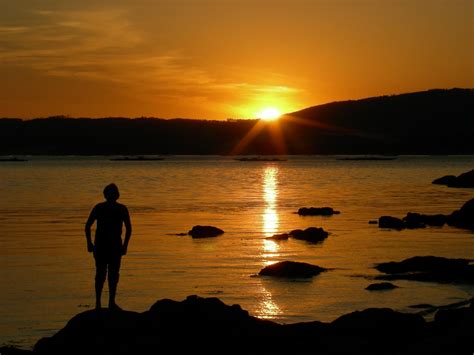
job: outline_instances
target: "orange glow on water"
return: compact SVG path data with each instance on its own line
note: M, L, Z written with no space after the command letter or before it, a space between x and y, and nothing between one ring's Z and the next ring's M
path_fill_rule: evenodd
M266 236L270 236L274 234L278 231L279 223L279 219L276 207L277 207L277 203L278 191L277 187L278 167L276 166L267 166L264 171L263 178L263 196L266 206L265 210L263 214L263 232Z

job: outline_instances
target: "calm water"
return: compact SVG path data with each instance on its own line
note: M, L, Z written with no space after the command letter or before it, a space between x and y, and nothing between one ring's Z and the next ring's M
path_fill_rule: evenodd
M0 344L14 344L29 347L40 337L56 332L74 315L93 306L94 262L87 252L83 228L90 209L102 199L101 192L106 183L115 182L121 190L121 202L129 206L134 229L128 255L124 258L117 302L125 309L144 311L160 298L181 300L191 293L206 297L216 296L228 304L239 303L253 315L281 322L318 320L329 321L344 313L369 307L390 307L403 311L413 311L407 306L419 303L446 304L473 296L474 287L400 281L395 282L400 288L389 292L371 293L363 289L372 281L362 276L377 274L372 268L374 263L401 259L417 255L474 258L474 233L448 227L401 231L380 230L367 222L384 214L402 217L409 211L428 213L449 213L474 196L472 189L452 189L430 184L434 178L448 174L458 174L474 168L474 157L401 157L394 161L339 161L334 157L290 157L285 163L239 162L226 157L176 157L154 162L112 162L103 157L33 158L27 163L1 163L0 169L0 281L2 286L0 312ZM322 274L310 281L286 281L253 277L263 266L283 260L308 262L336 270ZM311 226L323 227L331 233L327 241L317 245L295 240L276 242L263 239L273 234ZM171 234L187 231L196 224L214 225L225 230L225 234L217 238L198 240ZM301 217L294 213L301 206L332 206L342 213L331 217Z

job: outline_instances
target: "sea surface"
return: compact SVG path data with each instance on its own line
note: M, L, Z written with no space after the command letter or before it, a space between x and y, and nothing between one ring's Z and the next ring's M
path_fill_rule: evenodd
M27 157L28 162L0 163L0 345L9 344L29 348L41 337L55 334L73 315L94 307L94 262L86 247L84 224L92 207L102 200L103 186L114 181L122 191L120 201L129 207L133 225L133 233L127 256L123 260L117 301L123 309L145 312L157 299L168 298L181 301L188 295L219 298L228 304L239 304L252 315L284 323L316 320L330 321L345 313L370 307L390 307L400 311L414 312L410 305L425 303L441 305L468 299L474 294L474 286L395 281L400 288L384 292L369 292L364 289L378 272L372 268L375 263L402 259L418 255L428 255L474 259L474 232L448 227L398 231L380 229L368 223L382 215L404 216L408 211L424 213L451 213L474 195L473 189L455 189L431 184L432 179L449 174L457 175L474 168L474 156L401 156L391 161L344 161L335 156L291 156L280 162L239 162L230 157L210 156L168 156L162 161L134 162L109 161L109 157ZM306 262L333 269L310 280L280 280L255 276L262 267L283 260ZM274 234L311 226L322 227L331 234L323 243L313 244L297 240L276 242L264 239ZM176 236L198 224L218 226L226 233L212 239L193 239L189 236ZM342 213L330 217L300 217L295 212L303 206L331 206Z

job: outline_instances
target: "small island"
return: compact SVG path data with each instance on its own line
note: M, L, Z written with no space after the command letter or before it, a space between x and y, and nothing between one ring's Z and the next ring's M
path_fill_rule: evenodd
M288 161L285 159L278 158L272 157L243 157L241 158L235 158L235 160L245 162L273 162Z
M15 157L10 157L6 158L0 158L0 162L26 162L29 160L23 159L22 159Z
M127 157L123 157L113 158L109 160L112 161L160 161L164 160L164 158L158 157L154 157L136 156L137 157L131 156L133 157L125 156Z

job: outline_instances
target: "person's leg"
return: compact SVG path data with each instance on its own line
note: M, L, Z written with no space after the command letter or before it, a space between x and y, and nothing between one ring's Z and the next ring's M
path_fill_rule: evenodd
M115 302L116 292L119 279L119 273L121 261L121 255L117 255L112 257L109 261L108 270L108 275L109 297L109 309L115 309L119 308Z
M96 269L95 283L96 303L96 309L100 309L101 307L101 296L106 277L107 271L107 264L102 260L96 256L95 255Z

